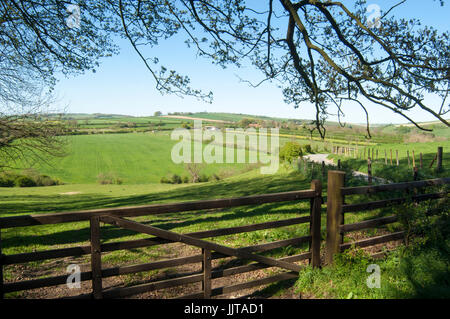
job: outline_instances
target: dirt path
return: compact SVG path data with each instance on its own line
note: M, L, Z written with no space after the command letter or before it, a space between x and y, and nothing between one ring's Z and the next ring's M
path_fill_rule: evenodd
M332 160L328 159L327 158L329 154L309 154L302 157L310 161L321 164L323 161L327 165L338 166ZM368 174L363 172L357 171L353 171L353 176L356 176L364 178L366 180L368 180ZM372 179L377 180L383 183L389 183L389 181L385 179L377 177L372 176Z

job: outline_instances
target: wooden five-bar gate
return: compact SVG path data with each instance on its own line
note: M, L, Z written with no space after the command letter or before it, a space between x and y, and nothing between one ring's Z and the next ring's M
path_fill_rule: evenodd
M234 198L132 207L61 213L21 216L0 218L0 229L72 222L90 221L90 245L7 255L1 254L1 270L6 265L60 258L91 255L91 270L80 274L80 281L92 281L92 293L75 296L81 298L118 298L198 282L202 282L202 290L190 295L180 296L184 298L207 298L297 277L301 267L294 262L308 260L313 267L320 266L320 229L322 196L321 181L313 180L309 190L304 190ZM306 216L249 225L182 234L177 233L134 221L128 218L158 214L223 208L300 200L310 200L310 214ZM202 254L165 260L155 261L143 264L106 268L102 268L102 254L113 251L161 245L177 242L197 247L202 249ZM300 224L309 223L310 235L240 248L232 248L203 239ZM200 273L127 287L111 288L104 289L102 285L103 278L172 267L199 262L203 265ZM67 275L4 283L2 270L0 276L1 294L25 290L66 284ZM245 273L270 267L277 267L287 271L264 278L229 286L212 288L212 279ZM101 244L101 231L100 222L111 224L130 230L153 236L145 239ZM299 254L276 259L256 254L278 248L290 246L298 246L309 242L309 250ZM213 269L211 263L213 259L226 258L231 256L254 262L243 266L221 269Z

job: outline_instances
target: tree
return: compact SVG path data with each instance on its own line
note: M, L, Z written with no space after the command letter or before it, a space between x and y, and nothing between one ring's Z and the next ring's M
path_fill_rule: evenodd
M201 176L201 172L204 168L204 164L192 163L189 163L185 164L185 169L187 170L191 177L191 182L194 183L198 183L200 180Z
M308 126L305 122L302 127L303 129L308 131L310 135L310 140L314 139L313 138L313 134L314 132L317 128L317 127L313 121L312 123L308 124Z
M64 156L66 153L64 149L65 141L61 136L65 131L65 126L57 119L50 120L43 118L38 114L27 113L27 114L4 116L0 117L0 170L8 168L16 168L25 165L31 167L37 162L48 162L49 157L57 157Z
M162 112L158 111L156 111L155 113L154 111L154 116L157 117L162 115Z
M291 163L299 157L301 157L303 154L302 146L299 143L295 142L286 142L284 146L281 149L279 155L280 159Z
M253 120L248 118L243 118L238 122L238 126L242 128L246 128L250 126L249 125L253 123Z
M50 157L66 155L64 148L66 140L61 137L66 131L66 125L61 121L60 116L51 115L52 110L48 107L53 101L52 96L46 92L42 84L28 76L28 71L6 68L1 70L0 81L0 171L9 168L23 167L25 165L32 167L36 162L48 162Z
M232 64L238 66L250 64L261 71L261 81L249 84L256 86L267 81L275 82L282 91L286 102L298 107L307 102L315 105L315 125L321 136L325 135L324 127L325 119L331 114L336 113L340 121L347 107L360 107L366 114L367 130L370 137L369 116L366 103L372 103L400 115L418 127L425 130L408 114L411 109L422 109L449 127L448 121L444 117L450 110L448 101L450 70L450 55L449 32L439 33L431 27L422 27L418 19L407 20L396 18L395 12L408 4L408 0L399 0L387 10L377 12L375 19L369 19L366 12L370 8L364 0L357 0L351 9L343 1L296 0L272 0L249 2L241 0L130 0L80 1L78 9L68 13L66 1L58 0L39 1L23 0L4 0L0 6L1 66L15 67L21 66L39 75L51 86L54 82L54 72L73 73L94 70L101 58L118 53L114 40L115 35L127 39L155 80L156 87L162 94L171 93L182 96L189 95L210 101L212 94L191 88L189 78L160 64L158 57L146 56L142 47L155 47L162 41L172 37L184 36L187 44L201 56L222 67ZM80 13L78 28L65 21L74 15L74 11ZM424 98L430 95L441 99L438 105L427 105Z

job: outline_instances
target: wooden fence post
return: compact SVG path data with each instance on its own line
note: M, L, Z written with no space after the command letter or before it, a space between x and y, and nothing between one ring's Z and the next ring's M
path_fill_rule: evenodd
M326 162L322 161L322 178L325 179L325 163Z
M391 150L390 148L390 164L392 167L393 163L392 148Z
M326 251L325 262L332 265L335 254L340 252L340 245L343 241L343 237L340 231L340 225L343 224L343 215L342 211L343 199L341 188L344 187L345 172L341 171L328 171L327 196L327 228Z
M416 181L418 180L418 168L414 166L413 171L413 180Z
M94 299L102 299L102 274L101 261L100 238L100 221L99 217L92 217L90 220L90 232L91 254L91 263L92 279L92 283L93 295Z
M437 164L436 171L438 172L442 171L442 167L443 151L443 147L438 147L437 158Z
M202 261L202 269L203 273L202 288L204 295L204 299L210 299L211 297L211 250L206 249L202 249L203 260Z
M420 167L422 170L423 166L423 156L421 151L420 156Z
M410 166L410 161L409 150L407 150L408 165L409 168Z
M398 150L396 150L396 165L399 166L399 161Z
M387 155L386 148L384 154L385 152L385 165L387 165Z
M322 190L322 184L320 180L313 180L311 183L311 189L315 191L315 197L311 201L311 206L310 215L311 219L310 224L310 231L311 239L310 248L311 256L310 263L312 267L320 267L321 263L320 256L321 234L321 212L322 196L321 198Z
M415 162L415 153L413 149L412 151L412 160L413 168L415 168L416 167Z
M368 182L370 186L372 183L372 168L371 164L372 166L371 158L369 157L367 162L368 164Z

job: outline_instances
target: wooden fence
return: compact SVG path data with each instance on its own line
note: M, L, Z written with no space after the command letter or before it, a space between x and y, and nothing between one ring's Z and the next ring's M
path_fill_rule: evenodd
M310 189L306 190L233 198L178 203L49 214L20 216L0 218L0 229L85 221L90 221L90 245L7 255L1 254L1 238L0 242L0 290L2 298L5 293L66 284L68 276L64 275L44 278L3 283L3 266L52 259L90 255L91 259L90 271L80 273L80 281L92 281L92 293L76 296L80 298L111 298L122 297L194 283L202 283L201 290L180 298L208 298L297 277L300 267L296 262L307 260L314 267L320 266L322 186L320 180L313 180ZM349 232L364 230L397 222L398 218L395 214L349 224L345 223L345 213L373 210L403 204L410 199L416 202L448 197L448 190L431 194L417 191L429 187L450 184L450 178L444 178L402 183L371 186L345 187L345 173L341 171L328 171L327 196L327 234L325 252L325 263L332 263L334 255L352 246L367 247L404 238L404 230L344 244L344 235ZM176 233L128 219L129 218L149 215L233 207L300 200L310 200L310 214L306 216L242 226L202 231L185 234ZM113 251L169 244L175 242L190 245L201 249L201 254L164 260L152 261L143 264L102 268L102 255ZM309 223L310 235L240 248L231 248L203 239L301 224ZM180 266L200 262L201 271L188 274L182 274L178 277L126 287L103 288L103 278ZM262 269L273 267L284 269L281 273L252 281L214 288L211 280ZM125 229L153 236L145 239L106 243L101 244L101 231L100 222L117 226ZM414 189L414 195L366 202L347 204L346 197L356 195L369 195L384 192L410 191ZM309 243L309 251L276 259L256 254L283 247L303 245ZM253 261L250 264L220 268L212 268L212 260L231 257L243 260Z
M390 149L388 150L384 149L384 156L380 153L378 148L367 148L359 149L358 147L342 146L332 146L332 153L338 155L372 161L379 161L383 164L393 166L393 165L400 166L399 151ZM417 153L412 149L411 155L408 149L406 152L407 155L408 167L419 168L424 168L423 154L421 151ZM436 164L436 171L439 172L443 170L443 147L438 147L435 157L430 163L429 168Z
M350 232L373 228L384 225L390 224L398 221L398 216L394 215L372 219L350 224L345 224L345 213L354 212L366 211L389 207L403 204L411 199L415 202L419 202L432 199L443 198L448 196L448 191L434 193L416 194L416 195L365 202L353 204L346 204L345 200L346 196L357 195L368 195L383 192L403 191L416 190L427 187L442 185L450 183L450 178L444 178L402 183L354 187L345 187L345 173L340 171L328 171L327 208L327 229L326 250L325 259L327 263L332 263L335 254L343 251L353 246L360 247L367 247L391 241L403 239L406 232L401 231L348 243L344 243L344 234Z
M332 150L333 154L349 157L353 157L356 159L360 159L367 160L368 176L369 185L372 181L372 163L378 161L386 165L394 166L392 165L400 166L399 151L395 149L395 158L393 158L393 150L389 149L389 162L388 159L388 153L386 149L384 151L384 160L380 159L382 161L379 161L379 150L374 148L360 150L356 147L336 146L332 146ZM424 168L423 152L418 152L418 160L416 163L416 155L413 149L411 155L407 149L407 156L408 168L412 167L412 173L414 181L418 180L419 169ZM430 169L436 163L435 171L440 173L443 169L443 147L438 147L437 151L429 166ZM338 169L340 169L340 161L338 158Z
M309 190L305 190L225 199L220 199L179 203L61 213L10 217L0 218L0 229L72 222L90 221L90 245L7 255L1 254L0 269L3 270L3 266L43 260L91 255L91 270L80 273L80 281L92 281L92 293L76 296L80 298L108 298L121 297L198 282L202 282L202 290L184 298L207 298L297 277L300 266L294 262L308 260L313 267L320 266L320 229L322 196L321 181L313 180ZM186 234L180 234L132 221L126 218L159 214L203 210L299 200L310 200L310 215L300 217L243 226L217 229ZM102 254L113 251L168 244L168 243L179 242L201 248L202 254L191 256L150 262L144 264L106 268L102 268ZM204 240L202 239L300 224L310 223L310 235L235 249ZM133 286L104 289L102 285L102 278L179 266L193 263L201 263L202 268L201 272L180 277ZM0 280L1 296L5 293L66 284L68 276L64 275L37 279L4 283L2 271ZM245 273L270 267L277 267L288 270L276 275L235 285L211 288L212 279ZM101 231L100 222L116 225L120 227L154 236L144 239L101 244ZM309 242L309 250L299 254L276 259L255 254L283 247L301 245ZM210 261L230 256L255 262L243 266L221 269L212 269Z

